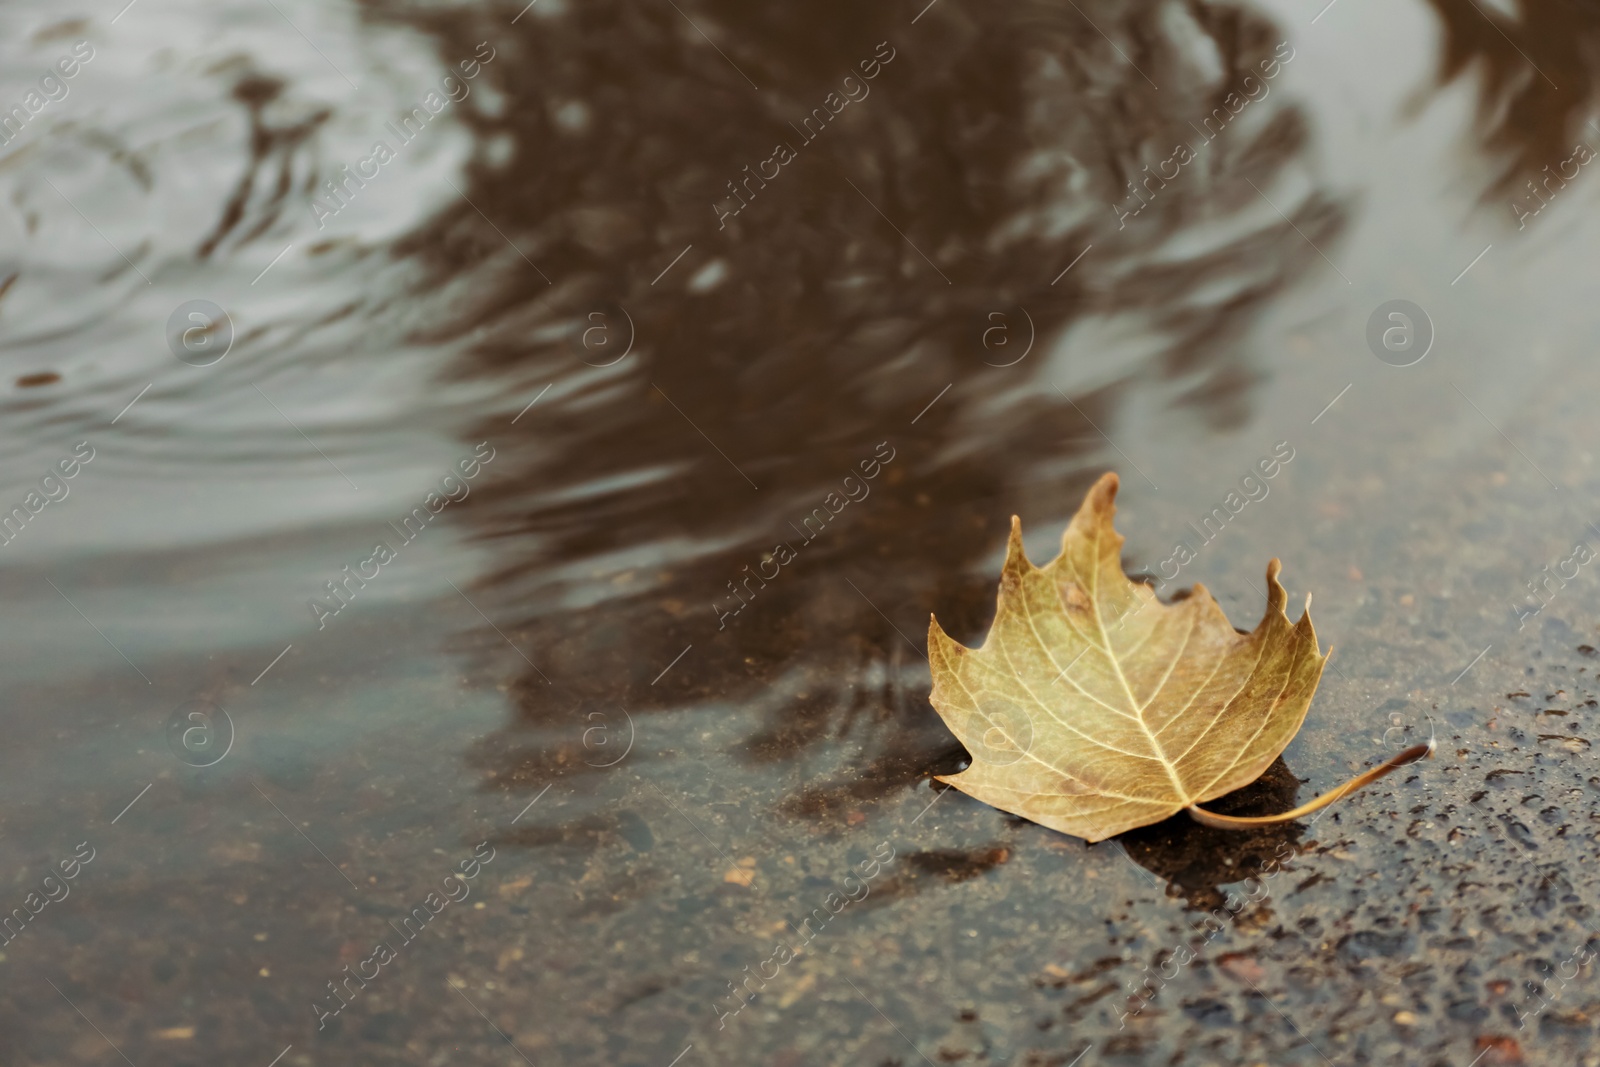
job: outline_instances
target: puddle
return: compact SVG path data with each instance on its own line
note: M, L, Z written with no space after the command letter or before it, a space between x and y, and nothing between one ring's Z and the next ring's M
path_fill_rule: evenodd
M229 3L200 8L8 9L0 105L24 109L0 148L0 333L7 346L0 497L15 518L3 545L9 742L0 758L0 865L15 912L1 944L0 1057L13 1061L535 1063L1458 1063L1592 1062L1589 835L1599 784L1588 735L1597 631L1585 547L1595 545L1590 184L1593 19L1554 4L1410 3L1388 10L1153 4L752 11L743 5ZM1011 515L1042 563L1090 482L1117 469L1126 565L1169 596L1202 581L1240 628L1260 616L1266 560L1281 557L1292 603L1314 590L1319 637L1337 649L1302 733L1260 782L1213 806L1237 813L1280 811L1431 735L1440 751L1312 820L1238 836L1173 819L1091 847L934 786L967 758L927 703L926 620L971 645L986 632Z

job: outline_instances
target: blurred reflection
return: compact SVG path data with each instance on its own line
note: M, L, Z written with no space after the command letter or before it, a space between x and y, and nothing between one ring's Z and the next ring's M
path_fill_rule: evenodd
M482 535L497 547L499 567L478 591L553 685L526 668L513 685L518 718L473 754L495 788L537 790L553 778L613 773L583 736L587 714L625 708L640 729L634 767L670 749L651 714L716 701L759 714L762 725L735 745L762 790L805 751L805 782L785 774L785 809L822 820L963 757L927 706L923 634L931 609L962 640L986 628L1008 515L1059 522L1107 459L1100 435L1137 384L1226 426L1243 417L1254 372L1242 342L1259 311L1314 263L1342 229L1343 213L1319 190L1297 195L1277 185L1305 167L1305 115L1262 81L1261 64L1293 53L1270 20L1234 8L1146 3L1029 4L990 10L864 8L838 0L787 9L719 1L695 5L541 4L518 22L372 6L431 33L448 59L488 41L508 59L485 69L500 95L476 92L462 110L479 141L463 200L402 244L451 289L454 329L477 338L459 375L494 380L521 404L555 384L515 425L499 414L473 431L500 440L516 475L483 490ZM1115 321L1141 339L1138 355L1105 356L1059 342L1070 326ZM582 821L534 836L569 843L586 834ZM1066 400L1053 381L1090 380Z
M235 236L240 246L269 231L284 213L291 191L306 196L313 195L315 174L307 172L295 188L296 156L332 113L327 109L319 109L297 121L276 127L267 123L262 112L283 92L283 81L249 72L234 85L232 96L246 107L250 119L249 158L246 169L225 204L215 229L202 240L195 253L202 259L211 256L218 246L246 222L259 179L263 185L263 202L257 210L259 218ZM276 175L267 181L266 169L276 159Z
M1600 10L1559 0L1519 0L1515 19L1478 0L1427 0L1444 24L1438 83L1440 88L1471 71L1478 76L1477 123L1484 150L1505 163L1484 196L1515 196L1527 193L1526 182L1544 179L1546 165L1553 170L1572 153L1574 139L1591 141L1600 131L1585 125L1594 96L1596 55L1600 55Z

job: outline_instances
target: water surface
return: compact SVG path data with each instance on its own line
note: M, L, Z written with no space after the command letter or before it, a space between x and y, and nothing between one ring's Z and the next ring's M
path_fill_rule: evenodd
M1586 724L1599 619L1575 546L1596 544L1591 178L1574 147L1591 144L1594 19L1560 4L1186 4L748 5L143 3L116 10L21 4L0 12L0 104L26 112L0 150L0 334L6 346L0 501L29 516L3 551L8 743L0 751L0 872L26 923L1 949L0 1058L33 1063L864 1063L1592 1063L1592 1046L1595 775ZM1262 780L1218 808L1281 811L1430 734L1439 754L1311 822L1235 836L1176 819L1092 847L931 786L967 758L927 704L926 619L972 645L986 632L1011 514L1041 564L1092 479L1116 469L1127 569L1153 577L1260 460L1277 455L1281 470L1162 592L1202 581L1240 628L1259 618L1269 557L1336 651L1304 730ZM1417 363L1369 348L1368 319L1394 299L1421 307L1433 340ZM32 912L47 874L78 857L67 895ZM1248 876L1266 873L1267 898L1230 911ZM47 68L81 54L74 76L40 87Z

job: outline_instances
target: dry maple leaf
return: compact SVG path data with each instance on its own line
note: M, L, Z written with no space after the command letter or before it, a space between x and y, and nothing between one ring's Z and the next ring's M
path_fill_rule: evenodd
M1211 594L1199 583L1186 599L1164 605L1148 585L1131 581L1120 566L1123 537L1112 528L1118 476L1107 472L1091 489L1063 536L1061 554L1041 569L1025 557L1019 520L1014 516L993 624L983 647L970 650L948 637L933 618L928 634L933 706L974 758L966 771L938 778L989 805L1093 842L1185 811L1206 825L1237 828L1292 820L1326 805L1394 769L1431 753L1431 743L1414 747L1302 807L1280 815L1243 819L1204 811L1196 806L1240 788L1257 779L1295 736L1304 719L1328 657L1320 653L1308 606L1297 624L1289 622L1277 558L1267 564L1268 605L1254 633L1236 632Z

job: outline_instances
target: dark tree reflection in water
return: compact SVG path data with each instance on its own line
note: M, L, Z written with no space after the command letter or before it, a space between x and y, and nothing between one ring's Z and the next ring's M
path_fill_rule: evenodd
M1527 181L1540 182L1571 154L1575 139L1600 144L1600 129L1591 124L1595 89L1595 56L1600 53L1600 10L1562 0L1520 0L1516 19L1475 0L1427 0L1443 24L1442 53L1436 78L1440 88L1462 77L1476 78L1478 138L1498 169L1484 198L1523 197L1533 209L1540 205L1527 188Z
M1306 118L1286 93L1272 91L1227 124L1201 122L1232 96L1235 108L1285 35L1262 16L1219 4L939 5L913 21L913 10L841 3L537 6L508 30L506 11L493 18L371 5L375 17L409 20L437 39L444 60L489 40L502 58L484 69L497 92L477 91L461 112L478 140L463 199L402 244L438 281L423 298L448 305L450 330L472 335L471 351L456 371L519 399L555 384L513 427L499 414L474 432L504 440L504 471L475 512L497 564L475 595L552 681L523 666L512 687L518 714L473 756L493 789L532 791L559 777L601 774L582 744L586 715L637 721L641 762L671 758L650 718L712 701L760 711L761 724L734 745L758 782L783 781L763 802L818 819L854 800L904 787L962 755L927 707L922 641L930 610L966 639L988 624L994 577L982 566L1002 543L1012 513L1055 524L1074 507L1088 479L1113 460L1100 431L1115 432L1119 409L1136 386L1215 425L1234 424L1247 409L1255 371L1245 340L1257 314L1337 240L1344 216L1307 159ZM892 50L868 93L807 142L790 125L823 104L862 61ZM895 457L849 506L806 544L799 527L884 441ZM610 367L586 366L571 339L624 308L634 333L629 355ZM797 154L720 228L716 205L728 202L728 185L787 141ZM737 614L731 583L755 573L780 541L797 554ZM1139 182L1185 142L1196 157L1169 180L1141 185L1148 206L1122 223ZM522 831L525 840L575 841L597 827L573 824ZM1060 344L1073 327L1094 326L1120 342Z

